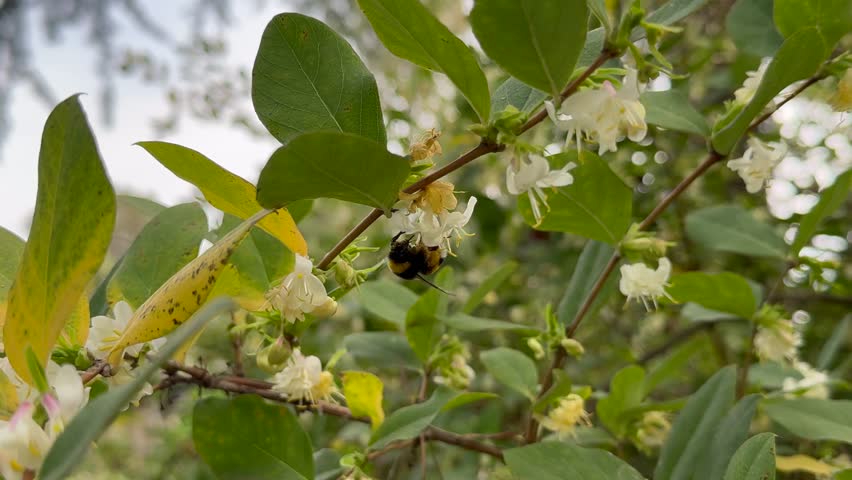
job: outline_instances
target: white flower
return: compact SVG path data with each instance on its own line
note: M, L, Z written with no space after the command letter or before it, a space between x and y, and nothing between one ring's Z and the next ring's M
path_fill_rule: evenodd
M644 414L637 427L636 438L637 447L649 454L663 445L668 437L671 427L668 416L665 412L657 411L649 411Z
M273 377L273 389L287 396L290 401L307 401L312 403L318 400L329 399L336 390L331 373L322 370L321 362L317 356L303 356L299 348L293 350L291 357L288 359L287 366Z
M90 389L84 386L79 374L73 365L67 364L61 366L51 361L48 365L46 371L47 381L53 392L43 395L42 403L49 416L47 427L50 436L54 437L62 431L64 427L87 403Z
M787 145L782 142L765 143L754 137L748 139L748 147L742 157L727 162L727 166L732 170L738 173L746 184L746 188L749 193L755 193L761 190L771 177L775 166L783 159L787 152Z
M121 300L113 306L113 317L105 316L97 316L92 318L90 331L86 344L87 349L96 359L103 359L107 357L108 353L118 340L126 329L130 320L133 315L133 310L129 304ZM138 356L145 344L139 344L126 347L125 352L134 357Z
M534 217L537 225L541 223L542 217L539 205L539 201L548 210L547 196L542 188L567 186L573 183L573 176L568 172L577 166L573 162L569 162L559 170L551 170L546 158L536 155L529 155L529 162L519 162L516 168L512 163L507 167L506 178L508 192L513 195L519 195L526 192L529 198Z
M802 378L798 379L791 377L784 378L782 387L783 391L794 396L796 396L791 394L797 394L803 397L825 399L829 399L829 390L827 385L829 378L827 374L814 368L806 362L795 361L793 367L802 374Z
M326 303L329 297L323 284L312 272L313 266L309 259L297 254L295 258L295 264L294 271L287 275L279 286L270 293L270 302L275 309L279 310L286 321L291 323L303 320L306 313L310 313L316 308Z
M775 361L781 363L787 360L792 360L796 358L798 346L801 344L801 336L795 329L791 321L784 319L778 319L767 325L763 325L759 326L754 341L754 347L760 359L766 361Z
M104 379L110 388L116 388L131 382L135 379L135 375L133 371L125 361L115 370L113 370L112 375L104 378ZM138 406L142 398L153 394L154 390L151 383L146 382L130 401L129 404L126 405L120 410L124 411L130 406Z
M421 242L428 247L441 247L452 253L450 238L455 235L459 242L463 237L468 235L464 228L470 220L477 201L476 197L470 197L464 212L455 211L451 212L444 211L437 215L420 209L411 214L398 209L391 218L391 225L394 231L419 235Z
M743 84L743 86L734 92L735 98L737 103L744 105L750 102L762 81L764 75L770 62L768 58L763 60L757 71L751 71L747 72L747 77Z
M26 470L37 470L40 466L51 445L52 441L50 437L32 418L35 411L35 404L25 401L8 421L0 421L0 473L7 480L21 480Z
M557 113L553 104L549 102L544 103L549 115L558 128L568 131L566 144L574 137L579 150L583 139L599 145L598 155L610 151L617 152L617 142L626 137L635 142L641 141L647 133L647 125L645 121L645 110L639 99L640 92L636 70L628 68L620 89L616 90L609 81L605 81L601 88L580 91L567 99L563 104L560 115Z
M632 299L640 299L646 309L650 311L649 300L656 307L658 298L663 297L672 298L665 290L671 271L671 263L667 258L663 257L658 260L658 266L655 270L642 263L624 265L620 267L621 276L619 287L621 292L626 296L628 301Z
M558 406L550 411L548 415L540 420L542 426L561 435L573 435L577 425L591 425L589 413L584 410L584 399L577 394L571 393L561 399Z
M453 355L451 363L444 368L439 368L438 373L433 379L436 384L447 385L453 388L460 389L464 389L468 388L471 382L475 377L476 374L472 367L467 363L467 359L465 355L461 353L457 353Z

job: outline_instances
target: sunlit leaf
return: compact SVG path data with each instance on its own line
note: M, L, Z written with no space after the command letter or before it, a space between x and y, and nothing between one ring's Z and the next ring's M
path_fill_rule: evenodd
M141 142L137 143L174 174L199 188L210 204L226 213L245 219L262 209L256 198L257 194L255 186L242 178L230 172L198 152L180 145L163 142ZM293 218L286 209L280 209L259 222L258 226L277 238L292 251L301 255L307 255L307 245Z
M73 96L56 106L45 123L39 159L39 183L33 222L17 275L9 292L3 335L6 354L15 370L25 381L32 381L24 359L26 350L31 347L41 363L46 363L51 350L102 262L110 240L115 219L115 195L105 171L87 120L77 97Z
M375 79L349 44L337 33L319 20L295 12L276 15L265 28L252 71L252 101L259 118L274 137L285 144L296 135L312 131L327 130L353 133L385 145L386 136L379 98Z
M586 34L589 12L585 1L566 2L561 0L476 0L470 15L470 21L475 35L486 54L512 76L538 89L549 93L555 97L562 91L573 73L577 58L583 47Z
M193 442L198 453L216 474L219 479L226 480L249 479L260 480L314 480L314 466L311 439L300 425L297 417L285 406L266 403L262 398L254 395L242 395L230 399L209 397L200 400L194 407L192 424Z
M388 152L383 145L353 134L329 132L315 132L298 136L273 153L260 175L258 182L257 199L260 204L268 208L278 208L298 200L327 197L362 204L387 210L396 202L398 193L409 172L409 164L406 159Z
M360 417L365 416L370 418L373 430L377 429L382 423L385 417L382 403L383 399L383 382L376 376L368 372L352 371L342 373L343 391L347 405L353 416Z
M453 34L422 4L417 0L396 0L391 2L382 0L358 0L358 5L364 13L383 44L395 55L427 69L446 74L465 97L483 121L489 118L490 99L487 81L472 50Z

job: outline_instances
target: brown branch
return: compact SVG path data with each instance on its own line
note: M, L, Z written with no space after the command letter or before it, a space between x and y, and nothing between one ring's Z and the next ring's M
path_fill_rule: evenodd
M800 94L810 86L826 77L824 74L818 74L811 77L806 80L789 95L768 111L756 119L750 126L748 130L750 131L756 129L758 125L768 119L777 111L788 102Z
M705 322L697 323L691 326L681 330L668 338L666 342L642 355L636 362L639 365L644 365L673 348L688 340L694 335L703 331L712 329L721 323L740 321L739 319L727 319L713 322Z
M93 380L97 376L101 374L106 373L109 369L109 363L104 361L98 360L91 366L85 371L81 373L81 380L84 385Z
M311 403L290 400L284 395L271 389L273 384L261 380L228 375L213 375L203 368L186 366L172 361L162 368L168 376L156 389L161 390L177 384L192 384L207 388L238 394L254 394L276 402L289 404L300 410L317 412L363 423L371 423L368 417L354 416L348 408L334 403L322 401ZM502 453L499 448L481 442L469 436L446 431L435 427L428 427L421 436L424 441L436 441L458 446L465 449L487 454L502 460ZM415 440L395 448L401 448L412 444Z
M490 153L498 152L505 149L505 145L483 142L478 145L458 158L419 180L402 191L406 193L413 193L449 174L478 158ZM337 243L321 260L316 267L323 270L328 269L335 258L377 220L381 217L383 213L381 209L374 209ZM609 60L617 56L617 52L604 50L592 64L588 66L584 72L567 86L560 95L556 105L560 105L564 100L576 92L583 82L591 76L598 68ZM546 109L542 108L517 130L518 136L540 123L547 117Z

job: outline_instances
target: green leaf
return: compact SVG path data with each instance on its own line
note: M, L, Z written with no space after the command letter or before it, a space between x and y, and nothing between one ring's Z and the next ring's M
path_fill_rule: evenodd
M761 57L773 56L783 41L773 22L773 0L738 0L728 12L726 19L726 30L739 50L750 55Z
M194 407L192 421L192 432L195 449L216 474L218 478L224 480L249 478L259 480L303 480L314 479L314 464L310 437L301 427L297 417L285 406L266 403L261 397L254 395L241 395L230 399L209 397L199 400Z
M836 472L834 476L833 480L852 480L852 469L844 469L844 470Z
M849 195L850 189L852 189L852 168L838 176L833 184L821 192L819 201L807 214L802 217L797 230L795 239L790 247L790 252L795 255L809 242L811 238L817 231L817 227L822 220L829 216L843 204Z
M766 400L762 405L765 412L770 418L797 436L811 440L834 440L852 444L852 400L827 400L807 398L790 399Z
M522 447L509 449L504 451L506 463L517 480L558 480L571 479L594 480L641 480L645 478L631 466L607 451L585 448L565 442L542 442Z
M424 429L429 426L438 414L454 395L449 389L438 388L427 401L404 407L390 414L385 421L371 436L369 450L378 450L394 441L407 439L415 437Z
M686 231L691 241L713 250L735 253L750 256L784 259L787 248L783 240L772 227L758 221L745 209L737 205L721 205L694 211L686 217Z
M244 220L250 217L262 209L256 198L257 194L255 186L238 176L223 168L197 151L179 145L162 142L139 142L138 145L146 150L159 162L177 176L199 188L207 201L215 208ZM261 220L258 225L277 238L293 252L303 255L307 255L307 245L296 224L294 219L287 210L281 209Z
M577 151L573 150L548 157L553 168L560 168L568 162L573 162L579 166L570 171L574 178L573 184L564 187L543 189L547 195L549 210L542 205L542 222L537 226L532 211L528 195L518 196L518 207L525 221L538 230L571 233L592 239L614 244L619 242L631 223L632 203L632 191L609 167L600 157L585 150L579 160Z
M490 99L487 80L472 50L453 34L424 6L418 0L396 0L391 2L380 0L358 0L358 5L364 13L381 41L390 52L397 56L429 70L446 74L461 92L483 121L489 118Z
M649 369L646 377L645 386L646 392L650 393L658 386L667 381L675 382L685 377L689 378L685 373L688 369L687 365L691 358L696 355L701 353L706 342L706 338L698 336L686 342L671 353L658 363Z
M340 476L344 474L342 466L340 464L340 456L336 451L326 448L315 451L313 456L316 474L314 480L337 480Z
M577 58L583 47L589 18L589 11L585 1L566 2L561 0L476 0L469 17L473 31L486 54L511 75L526 83L555 97L562 91L573 73Z
M645 372L643 368L637 365L630 365L619 370L612 378L610 382L610 390L607 396L598 401L596 409L599 418L609 431L619 438L624 439L633 420L623 415L626 410L639 406L645 395Z
M38 163L38 191L30 234L14 281L9 291L3 334L6 355L18 375L27 382L31 382L25 356L26 350L31 347L39 361L45 364L56 341L83 296L87 286L100 267L110 241L115 220L115 194L104 169L94 138L77 96L72 96L55 107L45 123Z
M774 480L776 471L775 464L775 435L769 432L765 432L754 436L745 442L736 452L730 462L724 476L724 480Z
M6 312L8 292L17 273L19 263L25 248L25 242L12 232L0 227L0 341L2 341L2 328Z
M691 104L687 96L679 90L669 90L667 91L653 91L645 92L640 95L640 101L646 109L646 122L663 128L706 136L711 132L702 114L697 111Z
M413 292L399 283L386 280L378 280L366 282L358 287L360 304L370 313L395 324L401 331L404 327L407 313L419 297Z
M337 33L319 20L295 13L286 13L275 16L265 28L252 71L252 101L259 118L273 136L285 144L295 136L304 133L322 130L353 133L385 145L386 136L376 82L373 76L349 44Z
M595 241L588 241L584 247L575 266L565 292L558 306L558 318L563 325L568 324L573 321L581 305L592 289L596 281L605 268L614 252L614 248L606 243ZM601 293L592 305L590 314L599 309L603 302L616 284L616 276L610 276Z
M852 330L852 313L843 318L841 322L837 324L831 335L821 349L816 365L818 370L826 370L831 367L838 353L841 352Z
M671 25L691 14L706 4L709 0L670 0L656 10L650 13L645 20L649 23L653 23L663 25Z
M736 274L728 272L714 273L691 272L672 276L667 292L678 302L694 302L704 307L717 311L731 313L747 319L755 313L758 303L746 279Z
M435 346L440 339L443 330L438 318L446 313L447 295L437 289L429 288L414 304L406 314L405 327L405 334L412 349L423 364L427 363ZM443 289L450 289L453 281L453 271L449 268L442 268L436 278L434 283Z
M273 209L297 200L327 197L366 205L386 210L396 202L398 193L409 172L409 165L406 159L388 152L384 146L359 136L345 133L325 132L315 132L300 135L273 153L260 175L257 191L258 202L263 206Z
M533 413L543 413L547 407L554 403L559 399L571 393L573 385L570 379L563 370L554 370L554 378L553 385L542 395L538 399L533 406Z
M804 79L816 73L827 54L824 40L816 28L805 28L786 39L769 65L758 88L750 102L732 119L725 124L715 126L712 141L713 149L722 154L728 154L748 128L750 124L773 98L785 88L796 81Z
M525 113L529 114L540 106L547 97L547 94L541 91L527 85L515 78L510 77L497 87L492 98L491 111L491 120L494 120L498 114L505 110L510 105Z
M438 317L442 322L449 327L462 332L505 331L513 331L533 333L540 331L533 326L486 318L477 317L458 312L450 315Z
M730 365L719 371L712 377L695 393L690 397L686 405L676 419L666 442L662 448L653 479L658 480L675 480L704 479L703 473L697 470L699 460L705 455L712 444L717 427L733 404L735 396L736 369Z
M206 324L221 314L236 309L235 304L228 298L218 298L209 302L194 314L191 319L170 335L166 343L154 358L147 361L134 371L134 377L132 381L97 397L75 416L56 440L46 457L39 474L40 480L58 480L66 478L74 468L81 463L88 449L115 419L163 364L170 360L183 345L202 330Z
M377 429L384 420L384 412L382 404L383 398L383 383L378 377L368 372L348 371L342 374L343 390L347 405L353 416L359 417L365 416L370 418L373 430Z
M502 347L480 352L480 359L487 370L498 382L532 399L534 398L538 382L536 366L532 359L517 350Z
M727 313L706 308L696 303L686 302L680 312L681 317L693 322L711 322L721 320L735 319L740 318L738 315Z
M463 392L454 397L442 407L441 411L445 412L473 403L489 399L500 398L499 395L488 392Z
M244 241L239 244L228 259L227 264L220 274L210 295L214 297L218 295L226 295L234 298L241 307L248 310L261 310L267 305L266 293L276 281L293 270L295 256L279 240L262 230L253 228ZM241 220L234 216L225 213L221 227L216 232L219 239L223 238L231 231L239 227Z
M462 308L462 313L469 314L479 306L489 292L497 289L501 285L518 269L518 263L510 260L502 265L499 269L486 278L470 295Z
M811 27L817 28L825 41L826 47L831 48L845 35L852 31L852 11L847 0L774 0L774 20L780 32L786 37L804 28Z
M197 256L200 243L208 231L207 218L198 203L187 203L166 209L148 222L126 252L107 289L109 303L113 304L123 297L135 310L175 273Z
M413 370L419 370L421 365L419 360L403 335L393 332L361 332L348 335L344 338L344 346L362 368L375 367L389 369L407 368Z
M701 457L696 472L701 472L701 478L722 478L730 461L738 447L745 441L748 436L749 428L757 407L758 395L750 395L741 399L727 414L718 426L709 447Z

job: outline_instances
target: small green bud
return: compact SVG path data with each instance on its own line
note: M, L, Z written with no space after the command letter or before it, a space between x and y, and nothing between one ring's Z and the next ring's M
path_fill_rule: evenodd
M291 356L292 350L291 346L284 337L279 337L276 341L258 352L256 360L258 366L265 371L271 373L276 373L282 370Z
M334 275L335 279L340 286L347 289L354 288L357 284L358 276L356 271L349 262L343 261L337 261L334 265Z
M565 337L561 340L560 344L565 351L570 355L575 357L579 357L583 355L585 350L582 344L577 340Z
M535 338L529 338L526 343L533 353L533 354L536 359L541 359L545 357L545 352L541 343Z

